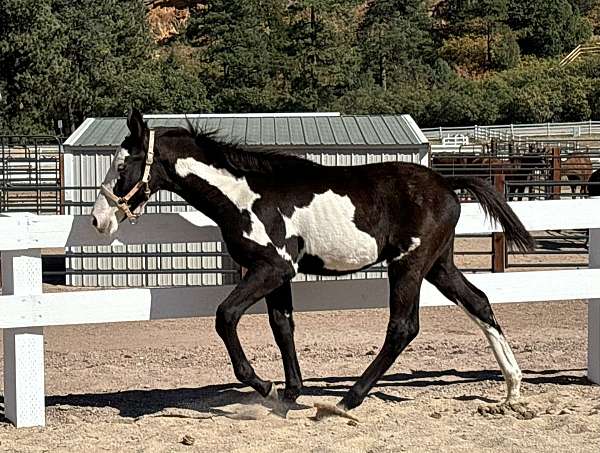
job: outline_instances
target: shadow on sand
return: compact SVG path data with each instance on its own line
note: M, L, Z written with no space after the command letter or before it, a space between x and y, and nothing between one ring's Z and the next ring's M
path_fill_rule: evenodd
M189 409L219 415L223 413L222 408L235 404L259 404L263 399L240 384L230 383L193 388L132 390L104 393L77 394L50 396L46 397L46 407L61 405L98 408L109 407L118 410L120 416L136 418L154 414L169 408ZM503 379L500 372L490 370L460 371L453 369L438 371L419 371L386 375L378 382L371 395L390 402L401 402L409 399L385 393L386 389L397 387L417 387L421 388L473 383L485 381L499 381ZM583 374L586 369L569 369L565 370L545 370L541 371L523 370L523 382L533 384L578 385L592 385ZM303 395L314 396L332 396L341 398L358 376L339 376L306 379ZM486 402L496 401L477 395L466 395L455 398L464 401L477 399ZM0 397L2 408L0 412L0 423L8 422L3 414L3 397ZM291 410L307 409L309 406L298 404L289 408Z

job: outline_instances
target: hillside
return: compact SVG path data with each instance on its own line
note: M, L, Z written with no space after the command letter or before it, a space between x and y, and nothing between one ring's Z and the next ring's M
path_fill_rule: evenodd
M190 18L190 11L195 8L201 8L205 1L203 0L144 0L144 4L148 10L147 18L153 38L158 42L164 42L177 35L184 29Z
M480 0L476 2L451 0L91 0L79 4L65 0L38 0L34 9L31 0L5 0L0 11L0 133L55 133L57 120L62 120L68 133L87 117L121 115L132 104L146 112L185 112L338 111L346 113L410 113L422 127L431 126L600 119L600 57L588 55L563 68L558 64L564 56L599 32L600 0Z

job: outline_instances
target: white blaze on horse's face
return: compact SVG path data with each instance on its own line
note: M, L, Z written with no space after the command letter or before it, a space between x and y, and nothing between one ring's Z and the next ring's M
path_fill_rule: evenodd
M305 245L304 253L319 257L323 262L326 269L338 271L347 271L356 270L374 263L378 257L378 246L375 238L358 228L354 220L356 209L349 196L337 194L331 190L321 194L316 194L308 206L295 209L291 217L283 216L286 232L286 239L295 235L303 237Z
M102 191L100 191L95 202L92 212L93 224L99 232L103 234L112 235L117 231L119 223L123 220L124 214L118 208L115 203L107 198ZM129 156L129 152L125 148L120 148L115 154L114 158L102 184L112 191L119 177L119 173L118 169L120 165L124 163L125 159Z

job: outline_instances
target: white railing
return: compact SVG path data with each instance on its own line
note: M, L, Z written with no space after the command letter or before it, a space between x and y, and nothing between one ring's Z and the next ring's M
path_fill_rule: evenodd
M442 140L446 137L458 134L465 135L477 140L488 140L492 138L496 138L502 140L516 140L528 137L559 137L576 138L584 136L591 136L600 135L600 121L590 121L579 122L551 123L516 124L483 126L446 127L426 128L422 129L423 134L430 140Z
M589 55L596 54L600 53L600 46L593 44L589 44L587 45L579 45L574 48L571 52L560 61L559 66L564 66L568 65L576 60L583 55Z
M442 138L442 145L448 146L452 146L469 145L469 137L466 135L460 134L457 134L453 135L448 135Z
M0 241L3 294L0 298L0 324L4 338L4 398L5 416L18 426L43 426L45 422L44 397L44 326L149 320L213 315L218 304L230 290L231 286L107 290L43 294L41 279L41 248L87 245L108 245L109 241L95 233L87 216L39 216L27 214L0 215ZM510 204L530 231L590 228L590 269L519 272L500 274L474 274L467 277L485 292L493 303L588 299L588 378L600 384L600 199L514 202ZM329 310L383 307L387 305L387 283L385 279L312 282L299 282L292 285L298 310ZM209 219L196 212L185 213L145 215L136 226L123 224L115 241L130 244L165 242L195 242L220 240L220 232ZM457 229L457 234L485 234L501 230L486 220L477 204L465 204ZM423 284L420 306L451 305L449 301L427 282ZM250 312L260 312L262 303Z

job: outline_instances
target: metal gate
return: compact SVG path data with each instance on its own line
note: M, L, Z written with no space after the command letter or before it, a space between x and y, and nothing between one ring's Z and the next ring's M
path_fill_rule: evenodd
M490 146L485 145L480 148L465 147L450 151L440 151L441 147L431 154L431 167L444 175L478 176L493 182L499 191L503 192L507 200L542 200L587 197L588 180L593 170L600 168L600 143L596 140L553 140L547 139L516 142L495 142ZM588 267L588 230L535 231L536 249L524 254L505 250L503 242L495 243L493 239L502 235L469 237L460 238L455 246L455 253L460 268L477 271L502 271L506 269L571 268ZM464 194L467 200L473 200L468 194Z
M62 214L62 176L63 154L62 140L58 137L50 136L13 136L0 136L0 212L31 212L39 214Z

